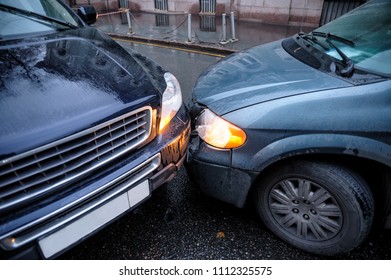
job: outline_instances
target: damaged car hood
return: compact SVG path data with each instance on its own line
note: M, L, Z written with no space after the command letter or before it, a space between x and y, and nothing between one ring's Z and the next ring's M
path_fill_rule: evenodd
M150 76L132 55L122 50L118 45L105 39L103 34L98 33L90 27L57 34L5 42L0 43L0 158L2 158L40 146L88 128L115 116L119 112L128 111L160 100L160 89L156 86L162 81L153 81Z
M193 93L195 101L200 104L205 105L217 114L222 115L249 106L259 103L294 95L308 93L315 91L333 89L351 86L353 85L341 79L313 69L309 66L295 59L282 48L281 41L275 42L255 47L243 52L232 55L210 67L206 71L198 80Z

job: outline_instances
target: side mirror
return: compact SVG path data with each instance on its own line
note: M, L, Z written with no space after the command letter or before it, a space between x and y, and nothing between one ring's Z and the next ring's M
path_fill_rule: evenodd
M78 8L77 11L78 16L87 24L89 25L95 23L98 17L97 12L94 6L90 5L83 5Z

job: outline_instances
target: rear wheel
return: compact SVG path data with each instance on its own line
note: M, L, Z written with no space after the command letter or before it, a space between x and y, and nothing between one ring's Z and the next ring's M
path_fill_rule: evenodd
M326 255L334 255L348 252L358 246L367 237L372 224L374 213L374 203L372 195L365 181L352 171L342 166L321 162L295 161L275 169L259 182L256 191L256 204L258 213L267 227L283 240L296 247L311 253Z

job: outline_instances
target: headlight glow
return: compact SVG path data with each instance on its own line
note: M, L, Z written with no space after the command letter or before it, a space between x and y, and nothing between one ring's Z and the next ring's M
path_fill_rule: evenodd
M198 117L196 123L196 129L201 139L210 145L218 148L225 149L237 148L241 146L245 143L246 139L246 135L244 131L238 127L232 124L211 112L210 110L206 109Z
M179 110L182 104L182 95L180 86L178 81L173 74L167 72L163 75L166 82L167 86L163 94L162 99L162 109L160 122L159 127L159 133L161 132L176 114Z

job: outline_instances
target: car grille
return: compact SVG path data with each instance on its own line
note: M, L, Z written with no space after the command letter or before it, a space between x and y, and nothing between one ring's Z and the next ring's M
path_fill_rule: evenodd
M0 211L6 211L47 196L86 176L95 170L137 147L146 141L151 133L152 121L152 110L149 106L139 110L131 112L84 131L47 145L19 155L0 161Z

